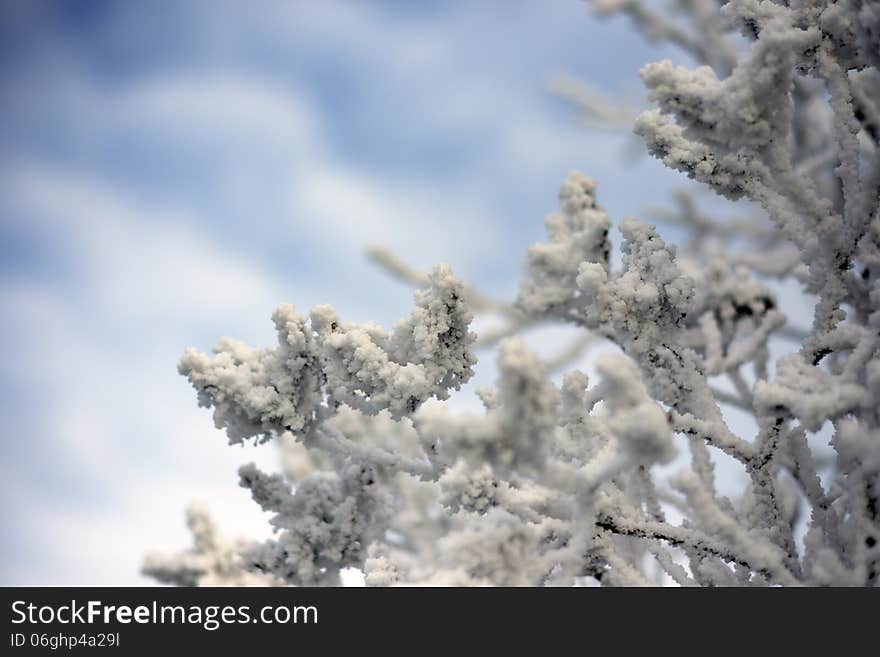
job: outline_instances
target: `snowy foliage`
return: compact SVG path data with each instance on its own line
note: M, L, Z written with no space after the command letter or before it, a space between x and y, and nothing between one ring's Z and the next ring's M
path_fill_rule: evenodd
M330 306L317 307L308 318L283 305L274 314L279 346L261 350L225 338L210 356L188 349L179 366L231 442L283 440L288 454L283 474L266 474L249 464L240 469L240 483L270 516L276 537L264 543L227 544L218 538L203 512L189 513L196 546L178 557L149 557L144 571L162 582L189 585L232 584L337 585L343 568L361 569L368 585L837 585L876 586L880 573L880 5L866 0L730 0L677 0L666 14L639 0L596 0L598 14L626 14L648 38L680 46L696 66L680 67L666 61L648 64L640 72L654 107L638 115L634 127L652 156L728 200L750 200L732 207L748 216L717 220L700 211L691 192L682 192L666 219L688 230L680 250L664 241L654 226L632 218L614 222L597 202L597 182L575 171L560 186L560 211L546 219L547 241L530 247L527 274L514 304L498 302L461 283L442 265L426 278L380 248L371 255L394 275L420 285L413 312L389 332L374 324L344 324ZM498 386L479 390L483 412L463 413L441 402L473 376L476 350L497 347ZM569 323L585 334L550 362L540 361L517 335L546 320ZM774 292L785 279L795 282L814 303L811 328L789 327ZM736 462L749 483L735 496L719 493L715 470L720 458ZM593 361L591 377L569 365L586 347L604 338L620 348ZM473 313L500 313L506 326L479 338L471 329ZM581 94L579 102L594 119L615 114ZM731 413L747 414L757 431L745 436L730 421ZM619 267L612 251L615 223L621 238Z

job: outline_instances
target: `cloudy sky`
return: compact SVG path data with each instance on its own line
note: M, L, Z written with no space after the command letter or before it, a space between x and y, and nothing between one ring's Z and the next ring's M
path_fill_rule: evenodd
M570 104L548 92L548 79L564 72L608 94L640 97L639 65L677 53L648 46L623 21L597 22L579 0L448 2L186 2L3 2L0 12L0 283L3 442L1 584L145 584L138 571L143 552L186 547L183 509L190 500L205 503L227 534L264 535L264 520L235 481L240 462L275 463L272 446L231 448L174 367L186 345L208 350L222 334L267 346L273 340L270 312L283 301L305 310L318 303L332 303L347 320L390 322L408 312L412 290L389 279L363 256L366 245L379 242L421 268L442 260L489 293L512 296L519 278L526 246L542 237L544 216L555 209L557 188L569 169L580 169L599 180L600 201L616 220L663 200L682 180L647 158L633 157L635 139L623 132L587 130Z

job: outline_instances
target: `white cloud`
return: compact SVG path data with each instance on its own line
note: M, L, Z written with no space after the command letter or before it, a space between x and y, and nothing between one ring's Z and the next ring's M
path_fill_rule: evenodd
M257 75L232 72L208 73L202 72L151 77L118 91L108 91L94 99L93 105L104 107L122 129L154 130L167 134L199 139L199 148L215 148L218 143L228 143L238 149L249 146L265 156L267 150L286 150L291 157L303 157L303 151L311 151L320 139L321 122L311 103L300 90Z
M486 258L485 244L503 244L504 238L488 213L480 216L480 207L484 203L469 196L458 199L438 198L438 189L410 186L403 180L376 180L354 170L332 165L325 166L317 165L297 176L290 194L291 215L308 218L298 229L322 242L333 244L338 248L353 249L360 255L368 244L378 243L391 247L403 257L422 266L452 257L462 264ZM464 200L475 200L475 207L466 207Z
M38 167L19 167L16 171L0 174L0 187L7 196L6 203L16 208L10 215L46 237L42 248L76 260L81 295L102 308L112 317L169 318L198 317L200 321L252 312L267 316L284 296L257 262L246 262L238 255L215 244L195 230L197 222L183 211L163 209L126 196L118 190L99 181L60 170Z

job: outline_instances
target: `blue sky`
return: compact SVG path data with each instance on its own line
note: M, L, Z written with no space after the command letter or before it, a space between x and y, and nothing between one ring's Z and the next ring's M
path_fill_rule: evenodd
M442 261L489 293L514 294L528 244L543 238L543 217L555 209L557 188L568 170L580 169L599 180L599 199L616 220L663 201L682 180L648 158L630 158L633 136L585 129L574 108L546 90L551 75L568 73L609 94L640 93L639 65L678 54L646 45L623 21L597 22L579 1L505 2L56 2L5 2L0 9L0 290L4 437L2 531L2 584L143 584L137 570L144 551L187 546L182 510L190 500L205 503L228 534L258 535L267 528L235 480L238 463L276 461L272 447L231 449L174 368L186 345L209 349L222 334L265 346L273 341L270 313L282 301L303 309L331 302L347 320L390 322L408 311L412 290L388 279L363 257L366 245L378 241L420 268Z

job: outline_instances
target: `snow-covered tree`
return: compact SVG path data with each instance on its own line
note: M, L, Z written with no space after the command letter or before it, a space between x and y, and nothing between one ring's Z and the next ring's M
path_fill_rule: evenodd
M689 69L665 61L648 64L640 72L654 107L638 115L634 127L651 155L727 200L744 216L716 220L699 209L695 192L682 192L664 217L688 231L681 249L664 242L653 225L631 218L616 222L599 206L596 181L572 172L559 189L559 212L546 218L547 241L530 247L527 274L513 304L487 298L441 265L426 277L377 247L371 255L392 274L420 285L411 314L388 331L374 324L345 323L330 306L318 306L306 317L283 305L273 316L279 344L266 350L223 339L211 356L187 349L179 366L232 443L282 441L285 445L284 474L266 474L249 464L240 469L240 482L271 517L276 536L264 543L225 543L202 512L190 512L195 548L174 558L149 557L144 572L165 583L336 585L344 568L361 569L368 585L651 585L878 585L880 567L880 4L865 0L675 0L662 10L642 0L596 0L599 14L626 14L647 37L680 46L697 66ZM442 402L473 376L476 350L497 347L498 386L479 390L483 413L462 413ZM546 320L574 324L584 334L548 363L531 353L517 334ZM796 282L814 308L809 329L788 326L774 292L785 278ZM715 467L718 458L735 461L749 481L736 497L718 492ZM597 359L591 377L569 365L587 345L604 338L620 350ZM566 87L569 94L594 121L620 122L605 101ZM471 328L474 312L503 316L504 328L478 337ZM757 430L748 436L729 418L735 413L749 416ZM611 244L615 225L621 237L619 266ZM689 455L683 468L670 468L683 448ZM832 450L816 449L827 436Z

